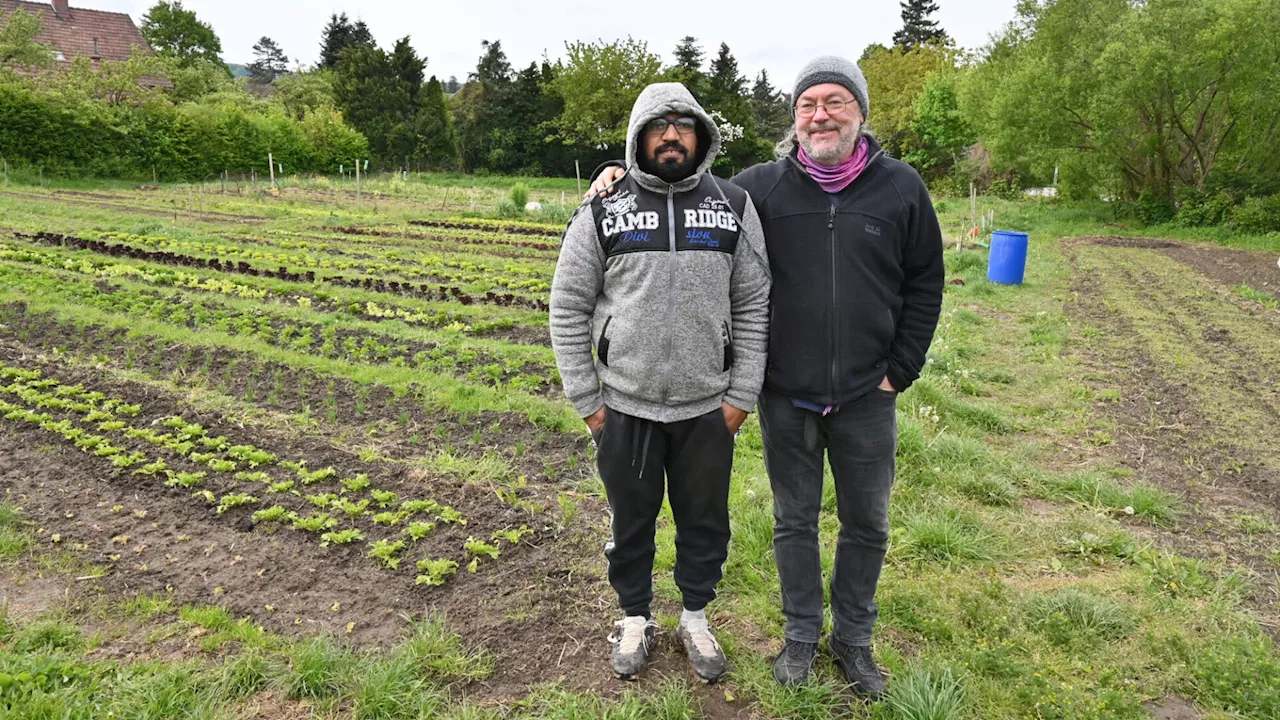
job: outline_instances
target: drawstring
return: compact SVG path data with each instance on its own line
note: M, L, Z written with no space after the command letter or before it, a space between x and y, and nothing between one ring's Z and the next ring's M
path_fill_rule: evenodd
M632 461L631 465L635 467L637 456L637 450L641 444L640 437L640 425L643 424L645 428L643 443L643 448L640 452L640 469L637 477L642 477L646 465L648 449L650 444L652 429L653 427L652 422L641 418L634 418L632 445Z

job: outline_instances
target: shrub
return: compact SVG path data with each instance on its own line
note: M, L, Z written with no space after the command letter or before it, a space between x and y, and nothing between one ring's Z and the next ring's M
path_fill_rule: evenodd
M529 191L527 186L522 183L516 183L509 191L508 197L510 201L519 211L523 211L529 199Z
M1232 197L1223 190L1213 195L1196 195L1184 200L1175 219L1177 224L1188 227L1197 227L1217 225L1225 221L1235 205Z
M1134 201L1130 209L1135 219L1147 226L1168 222L1174 218L1174 210L1168 199L1151 193L1144 192Z
M1273 232L1280 232L1280 193L1265 197L1254 197L1246 198L1244 202L1231 211L1228 225L1235 231L1257 234L1263 234Z
M1002 177L994 179L985 194L999 198L1009 200L1014 200L1022 197L1022 189L1021 182L1015 177Z

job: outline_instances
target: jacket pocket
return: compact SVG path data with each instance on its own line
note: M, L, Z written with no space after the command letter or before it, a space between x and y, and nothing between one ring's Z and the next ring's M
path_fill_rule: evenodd
M609 326L613 320L613 316L608 316L603 327L597 346L597 355L601 365L608 368L608 357L610 345L610 340L608 336Z
M734 349L729 324L726 320L723 324L722 333L724 359L723 364L723 372L728 372L732 368L735 358Z

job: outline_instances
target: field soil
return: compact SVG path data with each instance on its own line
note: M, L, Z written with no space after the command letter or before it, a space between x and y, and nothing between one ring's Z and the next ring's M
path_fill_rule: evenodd
M1273 254L1164 240L1098 237L1070 241L1065 246L1074 268L1070 311L1080 337L1074 353L1089 367L1088 385L1118 401L1098 401L1096 411L1114 422L1113 443L1075 449L1081 455L1108 456L1138 476L1183 496L1188 512L1171 533L1163 533L1179 552L1246 568L1254 580L1253 603L1271 632L1280 637L1280 585L1268 558L1276 552L1280 502L1280 311L1243 298L1233 289L1243 284L1272 293L1280 286L1280 272Z

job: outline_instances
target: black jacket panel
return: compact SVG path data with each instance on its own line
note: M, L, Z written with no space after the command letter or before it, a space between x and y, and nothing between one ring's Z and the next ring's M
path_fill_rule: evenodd
M763 225L773 276L767 388L785 395L825 405L847 402L873 389L886 375L897 391L905 390L919 375L940 314L944 274L941 232L924 183L910 166L882 155L872 139L874 158L860 176L833 198L824 191L792 157L754 166L732 179L754 200Z

